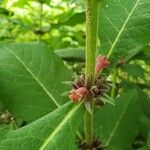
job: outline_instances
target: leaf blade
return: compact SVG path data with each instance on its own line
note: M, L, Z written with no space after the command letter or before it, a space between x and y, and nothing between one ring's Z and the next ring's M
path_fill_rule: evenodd
M57 107L61 107L60 106L56 101L54 98L45 87L38 79L32 72L24 63L17 54L14 54L16 53L10 50L12 49L7 49L9 52L13 54L20 64L21 63L24 67L29 73L33 78L34 80L35 78L35 80L41 87L46 93L53 101Z
M71 79L71 72L66 68L61 60L51 51L45 47L39 45L29 44L15 44L13 45L5 45L0 47L0 55L1 53L0 62L0 91L1 91L0 95L3 102L14 114L27 120L31 120L31 121L40 117L44 114L49 113L69 100L60 95L69 89L64 84L62 89L62 82ZM29 111L32 115L28 114Z
M150 17L149 6L148 8L149 1L147 0L135 0L131 1L129 0L125 1L121 0L108 0L106 1L102 1L101 3L102 7L100 11L99 33L99 37L101 41L101 45L99 53L104 54L102 55L107 55L108 59L109 57L111 62L111 68L107 70L109 72L116 66L119 60L119 59L123 58L130 57L131 53L131 51L138 51L144 47L144 46L149 44L149 39Z
M109 58L112 52L120 37L125 28L125 27L130 19L130 18L132 15L134 11L138 5L138 4L140 1L141 0L137 0L135 4L129 13L125 21L122 26L115 39L107 55L108 59Z
M76 108L75 106L72 110L67 113L67 114L61 122L51 134L42 145L40 148L40 150L43 150L48 144L52 139L53 141L54 136L58 133L56 132L59 132L60 128L65 124L68 119L76 110L77 109L79 108L82 103L79 105L78 104Z
M95 121L95 127L94 127L96 131L95 131L98 135L103 141L103 144L107 146L108 150L115 149L132 149L131 145L138 132L139 128L140 114L140 109L138 105L137 94L136 90L130 90L125 94L118 98L116 100L115 106L110 106L112 105L107 106L100 110L96 112ZM133 115L135 116L130 116ZM134 117L134 121L133 119Z
M69 102L56 110L47 115L40 119L32 123L31 124L17 130L11 132L6 135L2 140L0 146L1 149L5 149L6 150L11 148L16 148L20 150L25 150L29 148L32 149L41 149L39 150L48 149L55 149L60 148L60 144L62 149L69 148L74 150L76 146L74 141L79 124L83 113L81 107L82 107L82 103L76 105ZM75 118L79 115L79 120Z

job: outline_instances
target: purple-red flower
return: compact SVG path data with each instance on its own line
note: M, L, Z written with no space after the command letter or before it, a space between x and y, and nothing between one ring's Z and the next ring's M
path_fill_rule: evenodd
M95 75L99 75L97 74L103 69L108 67L110 63L107 58L106 56L98 56L96 59L95 71Z
M83 97L84 99L84 97L88 92L88 91L85 87L81 87L79 88L75 90L75 89L71 91L70 92L69 96L71 100L75 102L79 102Z

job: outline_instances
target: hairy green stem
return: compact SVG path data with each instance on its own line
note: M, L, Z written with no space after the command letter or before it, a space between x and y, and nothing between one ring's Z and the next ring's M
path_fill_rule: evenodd
M115 98L116 93L115 84L116 86L117 74L117 69L115 69L112 75L112 81L113 85L111 91L111 98Z
M93 83L94 78L95 62L95 57L97 41L97 34L98 26L97 28L98 20L98 12L99 4L99 0L85 0L86 17L86 64L85 71L87 83L87 87L88 86L90 87Z
M86 63L85 70L86 84L87 88L90 88L93 84L94 80L95 62L95 56L97 45L97 39L98 21L98 16L99 4L99 0L85 0L86 21ZM89 101L92 112L92 113L87 110L85 110L84 121L85 137L87 144L91 145L93 140L93 110L92 99L87 100Z
M93 140L93 109L91 105L91 108L92 112L91 113L87 110L85 110L84 118L84 122L85 134L85 138L88 145L91 145Z

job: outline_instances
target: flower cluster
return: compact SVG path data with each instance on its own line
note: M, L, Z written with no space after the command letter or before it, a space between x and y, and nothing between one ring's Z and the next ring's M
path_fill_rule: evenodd
M110 63L109 62L106 56L98 56L96 60L95 71L95 78L93 86L89 89L86 88L86 86L85 75L83 74L79 76L77 76L76 74L75 79L72 83L73 90L70 91L69 94L70 99L75 102L78 102L83 99L86 101L88 97L91 97L96 98L102 95L103 95L109 91L110 87L109 83L106 79L105 77L98 77L99 72L103 69L108 67Z

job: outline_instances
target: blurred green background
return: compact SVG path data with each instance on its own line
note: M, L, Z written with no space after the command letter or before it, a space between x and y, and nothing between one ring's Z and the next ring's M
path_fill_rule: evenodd
M80 5L72 2L68 2L61 0L19 0L5 0L0 7L0 20L1 24L0 29L0 41L23 42L40 42L48 45L52 49L56 49L70 47L83 47L85 43L85 16L83 12L82 4Z

